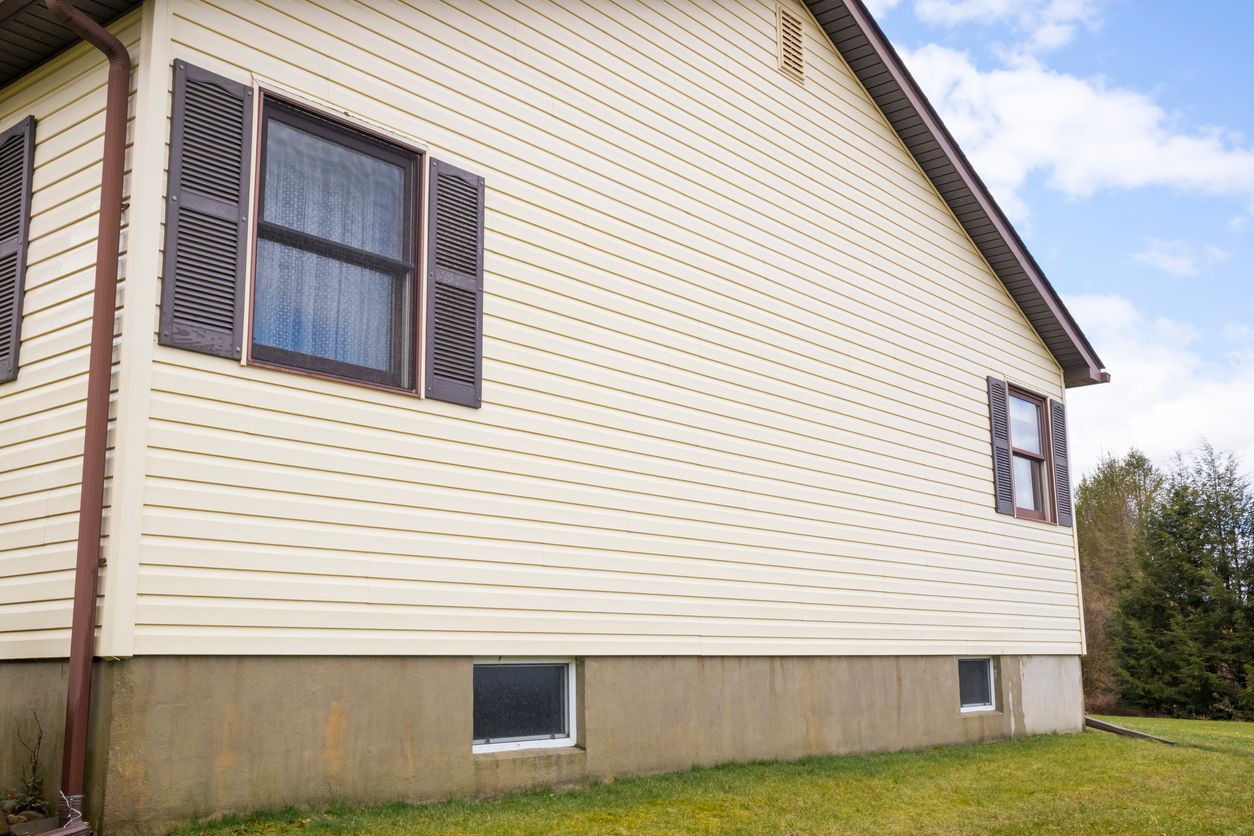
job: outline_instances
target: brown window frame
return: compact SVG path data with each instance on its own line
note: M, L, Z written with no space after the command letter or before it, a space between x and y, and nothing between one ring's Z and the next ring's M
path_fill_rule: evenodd
M1010 421L1011 486L1015 517L1051 523L1056 522L1056 500L1052 469L1052 454L1048 408L1049 398L1013 385L1007 384L1007 415L1011 415L1010 398L1016 398L1036 404L1042 452L1039 454L1014 446L1013 420ZM1014 477L1014 457L1027 458L1041 463L1041 487L1044 509L1040 511L1020 506L1018 500L1017 481Z
M259 108L257 166L255 174L253 221L250 228L251 257L248 307L247 364L255 366L421 397L423 274L419 269L421 262L422 199L426 157L424 151L263 89ZM408 279L410 300L407 305L393 299L393 331L392 358L397 374L254 343L258 240L270 240L352 264L377 270ZM404 205L405 210L403 251L409 259L394 259L262 219L265 195L268 128L274 119L337 144L402 167L406 173ZM404 380L404 360L409 359L408 380ZM405 337L410 336L407 359L404 352Z

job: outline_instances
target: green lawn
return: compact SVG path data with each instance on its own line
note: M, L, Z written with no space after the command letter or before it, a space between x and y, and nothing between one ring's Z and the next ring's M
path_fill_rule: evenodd
M1097 732L896 754L814 759L800 762L731 765L666 776L632 779L567 792L530 792L488 801L321 811L290 811L185 827L179 834L371 833L509 834L684 833L790 834L875 832L1144 833L1254 833L1254 724L1113 718L1115 722L1179 741L1174 747Z

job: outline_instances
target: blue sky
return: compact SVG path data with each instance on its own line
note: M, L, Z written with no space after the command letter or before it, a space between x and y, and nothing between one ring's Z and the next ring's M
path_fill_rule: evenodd
M1162 462L1203 437L1242 456L1248 472L1254 472L1254 183L1254 101L1248 85L1254 77L1254 4L1231 2L1191 6L1152 0L871 0L868 5L1093 342L1115 378L1108 386L1071 391L1071 437L1078 466L1087 470L1102 452L1122 452L1134 444Z

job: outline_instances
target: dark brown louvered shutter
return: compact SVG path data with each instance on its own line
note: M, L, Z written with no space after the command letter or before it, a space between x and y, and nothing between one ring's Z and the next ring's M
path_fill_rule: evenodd
M426 316L427 349L425 393L428 397L478 408L481 403L484 179L452 165L432 159L430 163L428 269Z
M993 471L995 494L995 506L997 513L1014 515L1014 505L1010 438L1008 392L1006 382L990 376L987 380L992 444Z
M35 132L35 118L30 116L0 134L0 383L14 380L18 374L23 300L29 230Z
M1066 425L1066 415L1065 404L1050 399L1050 435L1057 522L1060 526L1073 526L1073 504L1069 473L1069 455Z
M237 360L241 355L245 256L248 236L247 207L252 128L252 88L176 60L174 67L174 92L160 330L160 343Z

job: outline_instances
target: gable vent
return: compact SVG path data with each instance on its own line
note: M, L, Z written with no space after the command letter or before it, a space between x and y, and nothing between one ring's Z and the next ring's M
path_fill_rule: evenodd
M798 83L805 83L804 25L802 17L780 5L777 9L777 46L779 67L782 72Z

